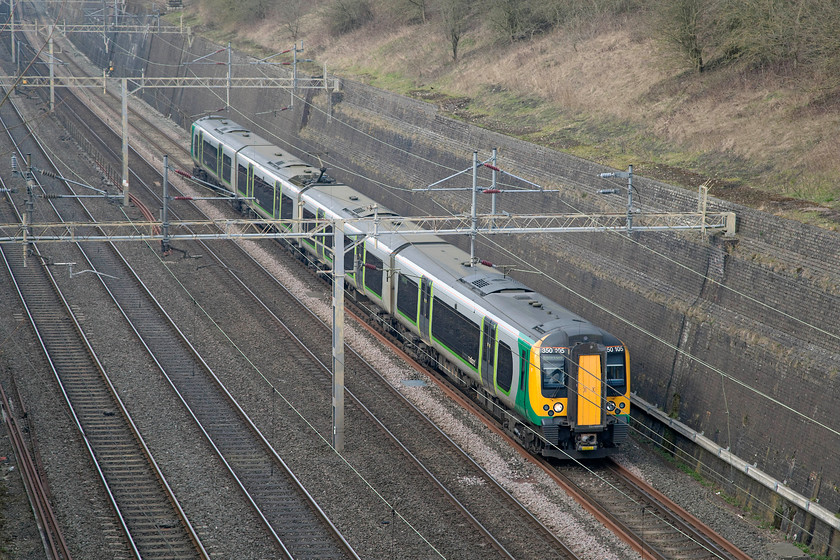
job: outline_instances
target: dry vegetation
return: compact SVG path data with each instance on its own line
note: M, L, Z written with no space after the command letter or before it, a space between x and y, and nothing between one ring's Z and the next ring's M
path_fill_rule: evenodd
M840 220L840 143L834 138L840 122L840 87L831 68L840 66L830 55L816 63L791 59L756 60L755 52L740 59L730 56L732 45L715 44L704 51L703 72L674 46L663 41L662 24L649 9L605 9L591 18L571 18L545 29L511 38L489 17L470 17L459 40L455 59L448 28L436 6L446 2L461 2L470 9L468 0L279 0L265 7L265 15L239 27L238 40L274 52L290 46L296 39L304 42L307 57L327 64L330 71L437 103L454 116L620 168L632 163L639 173L693 188L710 177L715 195L835 229ZM218 18L220 0L193 0L192 10L199 11L203 21L235 21L230 11ZM337 34L336 18L353 15L346 10L360 3L367 5L356 26L343 26ZM656 3L613 0L599 3L625 8ZM775 0L740 0L745 4L773 4ZM556 5L600 4L555 0ZM216 25L220 31L236 33L232 27ZM478 4L504 5L505 0Z

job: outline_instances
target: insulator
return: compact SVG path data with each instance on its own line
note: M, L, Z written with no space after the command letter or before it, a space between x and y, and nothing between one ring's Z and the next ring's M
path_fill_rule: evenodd
M498 167L494 165L487 163L485 163L484 166L492 170L496 171L500 171L502 170Z
M364 268L372 270L378 270L376 266L372 264L366 263L364 264Z
M479 260L480 264L490 267L494 267L494 264L486 260Z
M13 174L18 172L18 169L17 158L15 154L11 154L11 170Z
M177 169L172 170L177 174L188 178L192 178L192 175L184 171Z
M501 193L501 190L499 189L486 189L482 191L482 193L487 194L496 194Z

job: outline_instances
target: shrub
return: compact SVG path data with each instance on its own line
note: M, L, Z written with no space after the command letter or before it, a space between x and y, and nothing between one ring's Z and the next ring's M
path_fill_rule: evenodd
M338 35L344 34L354 30L362 26L373 19L373 12L369 0L334 0L326 9L325 16L325 20L331 33Z

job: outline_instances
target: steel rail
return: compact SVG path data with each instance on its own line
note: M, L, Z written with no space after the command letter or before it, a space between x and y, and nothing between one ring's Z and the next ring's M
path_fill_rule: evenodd
M0 402L10 441L20 469L22 479L38 522L39 529L45 549L50 559L55 560L71 560L72 556L50 503L44 483L36 466L29 452L22 433L4 389L0 384Z
M728 557L734 560L750 560L750 556L735 546L729 541L713 530L691 513L646 482L635 475L621 464L613 462L609 466L615 473L642 492L651 502L659 504L662 510L668 513L670 519L681 531L695 541L702 543L711 551L723 557Z
M147 462L178 517L198 555L203 558L209 558L198 536L178 502L150 451L118 395L77 320L49 270L38 265L37 269L42 271L53 292L58 299L71 324L71 328L82 343L82 347L105 384L110 396L118 406L129 430L140 447ZM85 423L76 411L70 392L66 386L59 368L54 362L47 341L39 328L34 314L30 309L22 288L15 281L15 286L46 357L94 465L130 548L139 559L140 553L135 538L129 528L127 520L103 468L101 459L89 437L88 430L84 427ZM13 267L4 254L4 260L10 273L14 279ZM30 245L32 251L39 257L36 245ZM37 137L32 137L44 154ZM7 127L10 138L14 142L10 131Z
M142 287L146 295L180 339L180 343L184 345L222 393L266 450L283 469L286 474L327 526L334 537L341 542L346 552L354 558L359 558L350 545L338 530L311 494L284 461L276 452L249 416L230 393L172 318L154 296L116 247L112 247L132 276L134 281ZM288 558L294 557L278 534L274 525L267 517L236 469L218 446L212 435L189 402L166 366L158 360L158 354L148 345L146 337L137 328L129 313L114 294L106 278L100 276L100 280L141 342L183 404L243 492L256 511L258 515L275 538ZM90 266L95 266L94 261L88 260Z
M218 388L229 396L228 402L240 411L240 416L253 427L252 432L262 441L268 452L274 455L276 459L287 472L290 477L298 487L298 491L307 498L311 507L319 516L331 532L334 538L352 558L357 556L350 545L310 494L259 432L235 400L231 397L223 385L180 330L141 281L125 258L120 257L121 262L144 290L147 296L153 303L171 327L178 333L178 337L205 370L215 381ZM285 549L285 545L279 537L273 526L257 503L258 500L254 497L236 470L224 456L223 452L212 439L211 435L198 419L198 415L194 412L166 369L146 342L134 323L130 318L124 307L119 304L118 299L109 285L107 280L100 276L100 280L103 284L124 315L142 343L157 364L200 427L209 439L211 445L216 451L244 493L246 497L256 509L258 515L275 538L281 547ZM151 192L150 188L131 170L137 180ZM148 227L147 223L134 223L135 227ZM96 268L92 259L86 256L91 267ZM115 255L120 255L119 251L112 245ZM88 127L89 134L96 134L92 130ZM103 142L103 146L108 146L108 142ZM285 553L290 554L286 548Z
M196 351L140 279L118 250L111 243L111 248L121 263L131 274L134 280L144 291L146 296L153 302L159 312L177 333L183 343L196 358L200 364L211 377L216 380L217 385L221 390L229 395L213 372ZM269 446L266 450L270 450L293 482L310 503L310 507L317 512L334 537L350 556L357 558L349 544L335 527L311 495L303 486L299 480ZM287 548L276 531L274 525L266 517L262 507L258 506L256 499L222 453L220 456L252 505L287 557L293 558L292 554ZM155 352L148 344L125 308L114 293L108 279L102 275L98 275L100 280L144 346L170 382L173 383L170 374L159 360ZM265 439L235 401L228 399L239 410L247 424L251 426L253 433L267 446ZM83 247L78 246L91 269L102 271L103 266L98 264ZM220 449L210 438L210 442L215 450L220 454ZM209 436L209 433L199 421L202 432ZM179 397L184 401L182 392L175 389ZM197 418L191 407L187 406L193 417ZM85 209L90 219L94 220L91 214Z
M568 558L578 558L571 550L493 477L435 423L389 383L375 367L371 365L355 350L350 347L349 352L369 368L389 390L389 394L399 400L402 405L407 406L418 414L466 460L474 466L483 476L492 485L527 516L542 531L543 536L557 543L557 546L566 552ZM509 558L514 557L506 548L472 513L452 492L409 448L403 441L399 439L351 389L345 387L346 394L380 429L440 490L455 507L484 535L494 548ZM295 344L319 366L327 378L331 377L331 370L293 330L265 304L261 297L253 291L249 285L209 247L205 245L208 254L212 255L241 288L261 307ZM298 302L301 309L326 330L332 328L327 325L302 302L288 290L258 262L242 248L237 248L272 281L291 298Z
M696 228L696 226L684 224L665 226L661 229L671 229ZM595 226L593 231L602 231L610 228L606 228L602 226ZM592 217L584 216L574 216L573 219L589 219ZM545 231L545 227L536 227L533 231ZM440 223L452 223L452 217L447 217L448 222L444 222L442 218ZM614 219L619 219L625 217L622 215L616 215ZM495 231L502 234L505 230L500 228ZM549 216L544 218L555 219L555 221L558 217ZM500 216L491 216L494 220L498 220ZM713 229L713 227L706 225L706 229ZM184 236L184 239L191 238L188 236ZM719 227L725 227L724 223ZM532 223L536 222L532 219ZM387 236L387 233L382 234ZM544 221L543 224L548 223ZM525 217L530 219L531 217ZM654 227L649 229L655 229ZM191 237L194 239L197 237Z

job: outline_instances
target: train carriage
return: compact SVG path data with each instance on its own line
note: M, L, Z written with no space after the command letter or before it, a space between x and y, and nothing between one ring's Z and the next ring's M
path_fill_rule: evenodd
M596 458L615 452L628 436L630 378L628 350L618 339L530 288L484 264L470 265L468 254L431 233L409 239L400 232L417 229L408 218L397 217L366 196L274 146L226 118L210 116L194 122L192 132L194 173L239 198L253 212L268 219L345 220L345 249L364 238L353 250L345 250L344 262L348 287L371 302L396 330L419 346L418 356L469 386L471 395L531 451L560 458ZM324 267L332 266L332 232L331 226L292 244ZM375 237L371 222L357 219L379 216ZM289 222L285 229L309 227Z

